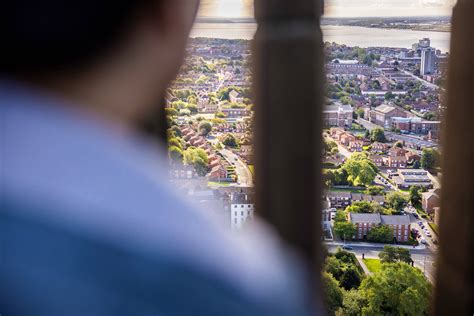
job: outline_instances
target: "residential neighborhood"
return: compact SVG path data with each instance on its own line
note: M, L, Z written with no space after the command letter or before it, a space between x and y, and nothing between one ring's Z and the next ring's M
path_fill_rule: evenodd
M423 270L427 278L432 280L434 268L429 262L434 262L437 245L437 230L440 214L440 181L442 174L439 162L442 150L439 145L440 127L444 110L439 84L445 76L445 56L438 52L439 58L430 74L420 74L420 68L424 61L421 51L391 48L362 48L326 43L327 94L322 118L323 126L323 182L325 192L321 202L323 206L321 216L325 244L334 252L337 246L353 252L358 259L381 252L386 244L409 249L415 266ZM250 41L197 38L191 40L186 63L177 79L168 91L167 100L170 181L196 205L221 215L227 228L238 231L243 230L256 218L254 183L254 146L253 127L254 108L251 91ZM289 109L289 119L299 119ZM429 45L425 39L423 45Z

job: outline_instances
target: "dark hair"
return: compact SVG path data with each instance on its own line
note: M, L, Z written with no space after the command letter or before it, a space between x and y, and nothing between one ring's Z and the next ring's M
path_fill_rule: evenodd
M145 3L158 1L146 0L6 0L0 6L0 39L3 43L0 50L0 74L25 74L48 72L68 68L74 68L90 62L102 55L119 39L134 16Z

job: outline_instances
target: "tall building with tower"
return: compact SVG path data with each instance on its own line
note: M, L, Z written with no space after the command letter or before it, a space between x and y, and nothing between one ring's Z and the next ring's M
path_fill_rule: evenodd
M423 75L433 74L435 71L436 56L436 52L435 49L429 47L427 48L422 49L421 54L421 60L420 75L425 76Z

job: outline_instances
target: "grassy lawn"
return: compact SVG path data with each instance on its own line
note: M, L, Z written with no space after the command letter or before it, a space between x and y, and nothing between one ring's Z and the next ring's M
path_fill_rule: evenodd
M365 193L365 189L356 189L334 188L330 188L330 191L333 192L344 192L361 193Z
M439 230L437 225L435 223L429 222L428 223L428 224L434 232L434 233L439 234Z
M216 186L227 187L231 185L233 183L229 182L214 182L210 181L209 183L208 181L208 186Z
M252 175L255 176L254 165L248 165L248 167Z
M367 267L372 273L379 272L381 269L381 263L379 259L369 259L365 258L367 259L363 259L364 262Z

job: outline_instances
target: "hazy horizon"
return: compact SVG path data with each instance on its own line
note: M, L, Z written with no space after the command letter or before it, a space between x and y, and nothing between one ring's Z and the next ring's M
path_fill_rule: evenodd
M457 0L327 0L325 3L325 17L395 17L432 16L447 16L451 15L451 9ZM199 18L253 18L253 0L202 0L199 14Z

